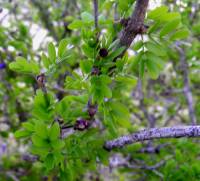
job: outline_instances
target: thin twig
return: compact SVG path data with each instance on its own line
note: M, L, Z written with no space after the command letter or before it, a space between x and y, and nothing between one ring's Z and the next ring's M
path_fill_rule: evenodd
M163 166L168 160L172 158L172 156L169 156L165 158L159 162L154 165L148 165L142 162L138 163L134 163L130 162L130 158L129 157L125 158L124 158L119 155L112 155L114 156L110 158L110 165L111 169L114 168L119 167L123 167L133 169L139 169L150 170L152 171L157 169Z
M189 73L189 69L188 64L186 59L184 50L177 46L176 48L177 48L180 54L181 68L183 72L183 81L184 85L183 92L185 96L187 103L188 107L189 115L192 125L196 125L196 118L195 114L193 98L192 93L190 86Z

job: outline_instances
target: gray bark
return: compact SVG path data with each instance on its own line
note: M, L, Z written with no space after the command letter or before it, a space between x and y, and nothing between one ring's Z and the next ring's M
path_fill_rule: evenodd
M120 38L120 45L128 48L129 47L136 36L136 35L141 33L143 28L144 28L144 21L148 5L149 1L150 0L137 0L134 11L127 25L120 33L119 40Z
M171 138L190 137L200 137L200 126L178 126L176 127L172 127L154 128L148 129L140 131L139 132L117 138L113 140L108 141L104 144L104 148L107 150L111 150L114 148L120 148L126 145L147 140L157 139L164 138Z

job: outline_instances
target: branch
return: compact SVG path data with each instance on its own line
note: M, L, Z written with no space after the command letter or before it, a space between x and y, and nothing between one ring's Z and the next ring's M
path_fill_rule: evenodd
M192 124L195 125L196 123L196 119L194 107L193 97L192 92L190 86L189 74L189 70L188 63L185 56L184 50L177 46L177 48L180 54L180 58L181 68L183 72L183 81L184 85L183 92L185 96L187 102L189 114L190 119Z
M141 33L142 31L143 33L144 25L144 21L148 5L149 1L150 0L137 0L135 8L133 13L130 19L127 24L127 25L120 33L119 40L120 38L120 45L122 46L129 47L136 36L136 35Z
M96 30L98 27L98 0L93 0L94 10L95 26Z
M114 148L120 148L126 145L147 140L157 139L164 138L171 138L190 137L200 137L200 126L182 126L178 127L172 127L154 128L148 129L140 131L139 132L128 135L123 136L113 140L108 141L104 144L104 148L107 150L111 150Z
M128 19L127 23L125 23L125 27L123 28L119 34L119 44L117 47L117 48L121 47L125 47L125 49L119 56L115 57L113 61L115 62L117 59L118 58L123 56L126 51L130 46L133 41L138 34L143 34L145 31L144 21L148 5L149 1L150 0L137 0L136 3L135 8L133 12L131 17L129 18ZM110 75L113 73L113 69L117 66L115 65L109 69Z
M137 87L138 95L140 103L140 108L142 111L145 117L148 121L149 127L151 128L155 127L156 119L154 115L149 113L144 102L144 95L142 87L142 83L141 79L138 79L138 83Z
M193 125L197 124L196 123L196 119L194 107L193 98L190 86L189 79L188 71L188 67L184 70L183 74L184 82L184 93L187 101L189 113L190 118ZM188 64L187 63L186 60L184 58L184 63Z
M172 156L165 157L164 159L154 165L145 165L147 164L143 162L139 162L139 160L136 161L136 164L133 160L131 161L129 157L124 158L119 155L113 155L109 160L109 165L111 169L119 167L123 167L133 169L138 169L151 170L155 170L161 167L170 159L172 159Z

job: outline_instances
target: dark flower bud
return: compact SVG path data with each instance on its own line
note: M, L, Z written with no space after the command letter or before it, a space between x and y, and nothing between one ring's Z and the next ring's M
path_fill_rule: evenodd
M39 87L44 87L45 81L45 75L43 73L41 74L36 77L37 81Z
M99 55L102 57L106 57L108 54L108 50L105 48L101 48L99 51Z
M74 126L74 130L77 130L82 131L88 128L89 126L89 124L87 120L83 119L78 119L75 124Z
M6 68L6 64L4 63L0 63L0 69L5 69Z
M92 70L91 74L94 75L99 75L100 71L98 67L93 67Z
M88 103L88 113L90 117L94 117L94 116L97 112L98 108L97 104L93 104L95 105L91 104L90 100Z

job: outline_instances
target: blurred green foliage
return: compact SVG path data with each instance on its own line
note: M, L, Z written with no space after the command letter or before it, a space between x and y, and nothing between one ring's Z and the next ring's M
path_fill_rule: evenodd
M99 0L98 28L94 28L93 1L85 0L48 0L44 1L36 0L25 1L21 0L12 1L6 0L1 4L5 17L1 15L0 36L0 124L0 180L18 180L22 181L35 180L131 180L200 180L199 153L199 139L167 139L135 144L109 152L103 148L103 144L107 140L145 128L151 127L143 107L157 121L154 126L191 124L187 113L188 109L184 94L175 91L183 90L184 84L183 76L180 66L180 56L177 46L183 51L188 64L189 76L195 104L195 112L198 123L200 114L199 95L199 67L200 33L199 29L200 5L198 1L185 0L180 2L172 1L164 1L156 8L148 10L144 25L148 26L146 34L138 35L128 50L124 47L119 47L118 34L123 27L119 22L120 18L128 18L133 12L135 0ZM121 165L115 168L110 167L110 158L116 153L137 167L130 168L126 165ZM34 37L41 29L47 32L46 38L41 40L37 49L33 48ZM142 148L155 148L165 144L165 146L151 153L142 152ZM143 89L138 91L138 82L141 78ZM34 24L38 29L33 34ZM151 0L149 5L156 4ZM141 103L141 93L144 98ZM6 142L6 149L2 144ZM24 154L29 154L25 159ZM124 56L120 56L125 51Z

